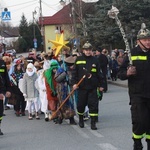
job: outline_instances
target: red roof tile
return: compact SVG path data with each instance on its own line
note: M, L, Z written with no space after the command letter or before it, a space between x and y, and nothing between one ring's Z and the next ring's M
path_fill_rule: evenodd
M62 9L52 16L43 17L43 25L53 25L66 24L70 24L74 21L73 20L71 16L71 10L72 6L70 2L69 4L63 7ZM90 12L91 11L91 7L93 7L95 3L86 3L82 1L82 6L83 10L82 11L84 12L83 16L86 12ZM77 9L79 9L77 5L76 5L75 9L77 10L77 13L79 13ZM41 20L39 23L41 24Z

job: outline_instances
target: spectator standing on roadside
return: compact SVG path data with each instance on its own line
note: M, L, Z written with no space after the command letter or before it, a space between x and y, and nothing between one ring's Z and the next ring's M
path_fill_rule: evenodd
M98 60L100 67L102 74L103 72L104 82L104 92L107 92L108 88L107 79L107 71L108 59L106 55L102 54L102 49L99 47L97 47L96 50L96 56Z
M120 67L123 62L124 58L124 54L123 50L121 51L120 49L119 54L117 58L118 66Z

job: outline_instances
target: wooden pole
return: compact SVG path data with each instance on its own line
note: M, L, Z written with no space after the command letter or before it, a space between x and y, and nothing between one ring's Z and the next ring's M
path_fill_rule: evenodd
M50 120L51 120L55 117L58 112L66 102L68 100L75 90L73 89L66 98L57 109L52 115ZM85 74L79 81L77 84L77 88L79 86L86 76Z

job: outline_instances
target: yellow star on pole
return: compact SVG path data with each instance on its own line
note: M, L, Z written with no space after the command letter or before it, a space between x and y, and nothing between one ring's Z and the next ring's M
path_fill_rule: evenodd
M61 49L64 48L70 48L65 45L70 42L68 41L64 41L64 34L62 33L59 39L59 41L57 36L59 35L56 34L56 41L52 40L49 40L56 48L55 56L57 56Z

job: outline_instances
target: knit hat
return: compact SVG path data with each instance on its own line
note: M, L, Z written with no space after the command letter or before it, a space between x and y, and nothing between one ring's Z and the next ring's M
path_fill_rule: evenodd
M30 68L31 68L33 71L35 67L34 66L32 63L30 63L27 65L27 69Z
M96 51L101 52L102 52L102 49L99 45L97 48L96 46Z
M139 31L137 35L137 39L140 40L138 39L143 39L150 38L150 32L147 28L146 30L146 26L145 23L142 23L141 25L141 29Z
M22 63L22 61L19 57L19 59L14 59L14 63L13 61L14 65L18 65Z

